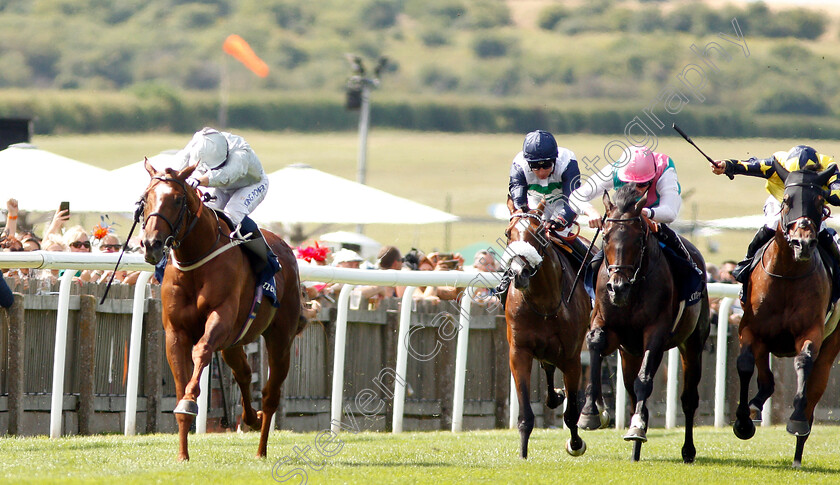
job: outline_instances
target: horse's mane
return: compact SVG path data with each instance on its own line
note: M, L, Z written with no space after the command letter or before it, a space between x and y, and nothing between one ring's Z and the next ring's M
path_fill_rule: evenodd
M630 183L621 187L616 191L615 198L615 205L617 206L619 213L625 213L631 210L639 200L639 195L636 189L636 183Z

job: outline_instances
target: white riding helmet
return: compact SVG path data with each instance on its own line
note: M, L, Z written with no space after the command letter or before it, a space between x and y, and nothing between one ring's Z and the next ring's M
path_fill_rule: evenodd
M202 161L209 169L214 169L221 165L227 159L228 153L228 146L226 138L218 131L212 128L204 128L195 134L191 142L192 147L190 153L190 166Z

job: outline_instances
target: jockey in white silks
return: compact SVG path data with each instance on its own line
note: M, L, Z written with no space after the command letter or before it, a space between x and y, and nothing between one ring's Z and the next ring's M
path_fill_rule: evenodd
M257 270L258 274L265 265L268 257L273 257L258 227L248 216L264 199L268 191L269 181L258 158L247 142L240 136L206 127L196 133L186 147L175 156L182 161L181 168L194 165L198 166L187 182L191 187L207 187L206 191L212 198L206 203L208 207L222 211L228 216L235 227L230 236L235 239L249 239L243 245L262 260Z

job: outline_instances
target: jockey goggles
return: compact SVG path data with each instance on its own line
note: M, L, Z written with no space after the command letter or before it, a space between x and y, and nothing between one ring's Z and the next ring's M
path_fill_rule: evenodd
M551 159L537 160L532 160L527 162L531 170L544 169L552 168L555 162L555 159Z

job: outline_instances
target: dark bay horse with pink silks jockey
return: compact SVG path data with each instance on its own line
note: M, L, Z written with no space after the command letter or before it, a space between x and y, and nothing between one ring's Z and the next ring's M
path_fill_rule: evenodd
M272 418L279 404L281 386L289 371L291 346L294 338L307 323L302 317L297 261L291 249L280 237L263 230L266 241L278 258L281 268L275 275L276 293L279 309L268 303L260 304L254 315L250 315L255 302L256 279L246 253L229 238L232 228L212 210L204 205L199 192L185 183L196 167L192 166L179 171L170 169L158 173L146 160L146 168L152 178L142 198L145 258L148 263L157 264L168 250L173 263L167 265L161 286L162 316L166 337L166 355L174 377L178 404L174 412L178 424L180 444L178 459L189 460L187 437L191 423L198 410L199 380L202 370L207 367L214 351L221 350L222 357L231 368L242 393L242 424L261 431L257 456L265 458ZM243 347L263 335L270 373L262 392L262 411L255 411L251 404L251 371Z
M590 354L590 371L591 385L587 388L586 399L578 425L585 429L597 429L608 425L609 417L601 392L601 360L616 350L620 352L624 383L631 400L633 412L629 429L624 439L633 443L632 460L639 461L642 443L646 442L649 417L647 402L653 388L653 380L665 352L676 346L680 351L684 376L681 398L686 427L682 456L685 463L693 462L696 454L693 438L694 415L699 405L699 391L702 351L710 330L709 302L705 281L705 263L699 251L687 240L681 239L686 251L703 274L700 290L692 289L692 299L682 300L671 266L654 233L656 226L642 214L646 199L646 193L640 195L634 184L628 184L617 190L615 203L604 193L605 219L603 241L604 261L596 277L594 310L587 342Z
M792 412L787 425L787 431L797 437L793 466L800 467L805 443L810 433L816 405L826 389L830 369L840 350L840 333L837 329L837 306L831 319L827 318L831 287L829 275L823 263L817 244L826 198L825 186L836 171L833 166L821 173L809 169L790 172L775 161L773 168L785 184L781 218L774 237L764 251L756 254L757 263L745 289L744 313L739 326L740 353L737 360L737 368L740 380L740 395L733 431L740 439L750 439L755 433L754 419L758 421L765 402L774 393L774 379L769 364L770 354L782 357L793 357L797 380ZM757 369L758 391L754 398L748 401L749 386L754 369Z

